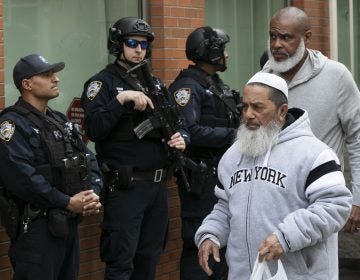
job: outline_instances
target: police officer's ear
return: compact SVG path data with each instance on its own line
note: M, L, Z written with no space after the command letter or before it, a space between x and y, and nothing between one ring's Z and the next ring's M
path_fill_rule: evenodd
M32 90L31 82L30 79L24 79L21 81L21 85L22 89L29 91Z

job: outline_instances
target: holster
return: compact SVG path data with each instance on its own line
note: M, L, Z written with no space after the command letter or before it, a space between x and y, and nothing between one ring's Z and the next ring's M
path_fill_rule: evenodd
M113 169L109 168L106 164L103 164L101 169L102 169L103 174L104 178L105 186L109 191L117 190L121 190L130 189L134 187L131 185L133 169L132 166L122 166L121 168Z
M209 175L209 171L207 166L202 160L199 164L199 168L195 170L192 170L188 173L190 173L190 187L191 185L190 193L195 194L193 195L201 196L203 188L207 179Z

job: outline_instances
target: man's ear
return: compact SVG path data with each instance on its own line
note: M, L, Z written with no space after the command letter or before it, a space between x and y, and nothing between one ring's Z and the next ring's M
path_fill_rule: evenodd
M31 90L31 81L28 79L24 79L20 82L22 83L22 88L27 90Z
M286 117L288 110L288 104L282 104L279 108L279 120L281 123L285 123Z
M312 36L312 32L313 31L309 30L305 32L304 37L304 42L306 47L308 47L309 44L311 40Z

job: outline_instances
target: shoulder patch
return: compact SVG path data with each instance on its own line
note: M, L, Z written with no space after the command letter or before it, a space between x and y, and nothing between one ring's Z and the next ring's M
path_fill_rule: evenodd
M101 88L102 84L102 82L100 81L93 81L88 85L87 92L88 93L86 93L89 100L93 100L99 92Z
M182 88L174 92L174 96L176 103L180 106L184 107L189 102L191 94L191 89L189 88Z
M8 142L9 141L10 141L15 131L15 124L13 121L9 120L5 120L5 121L1 123L0 128L0 139L1 139Z

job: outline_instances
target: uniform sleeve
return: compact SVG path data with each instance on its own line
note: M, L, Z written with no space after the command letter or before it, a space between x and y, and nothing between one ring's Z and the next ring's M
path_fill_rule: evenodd
M235 133L235 129L226 127L215 127L205 126L200 124L200 119L203 108L207 106L212 106L211 101L213 97L199 85L191 83L189 79L180 79L174 84L170 88L171 95L174 99L179 108L180 115L188 129L191 139L191 144L198 146L209 147L223 147L226 145L230 145L234 139Z
M327 149L316 159L308 176L305 188L305 195L309 202L308 207L299 209L287 215L279 225L276 234L285 251L289 251L293 252L313 245L329 237L343 228L350 213L351 208L352 198L350 191L346 187L344 178L336 155L332 150Z
M120 117L129 110L124 106L120 104L116 98L118 92L113 89L109 78L99 77L96 76L85 83L83 92L81 98L81 103L85 113L84 126L89 139L96 142L107 137L117 123Z
M102 187L102 183L100 171L98 164L98 163L95 156L91 150L87 149L87 153L91 154L90 155L91 173L91 187L95 192L95 193L99 195Z
M359 206L360 206L360 116L360 95L359 90L350 72L345 68L344 72L340 79L341 83L338 83L338 89L337 87L338 97L337 114L339 116L342 128L345 134L345 141L348 154L351 182L351 187L353 195L353 204Z
M14 131L11 137L5 140L2 137L0 141L1 153L0 169L1 175L1 179L8 191L24 201L31 203L35 203L45 208L51 207L66 208L71 197L59 191L48 183L43 176L39 174L33 166L33 162L35 162L35 156L31 145L35 145L33 138L22 130L16 122L14 125Z

